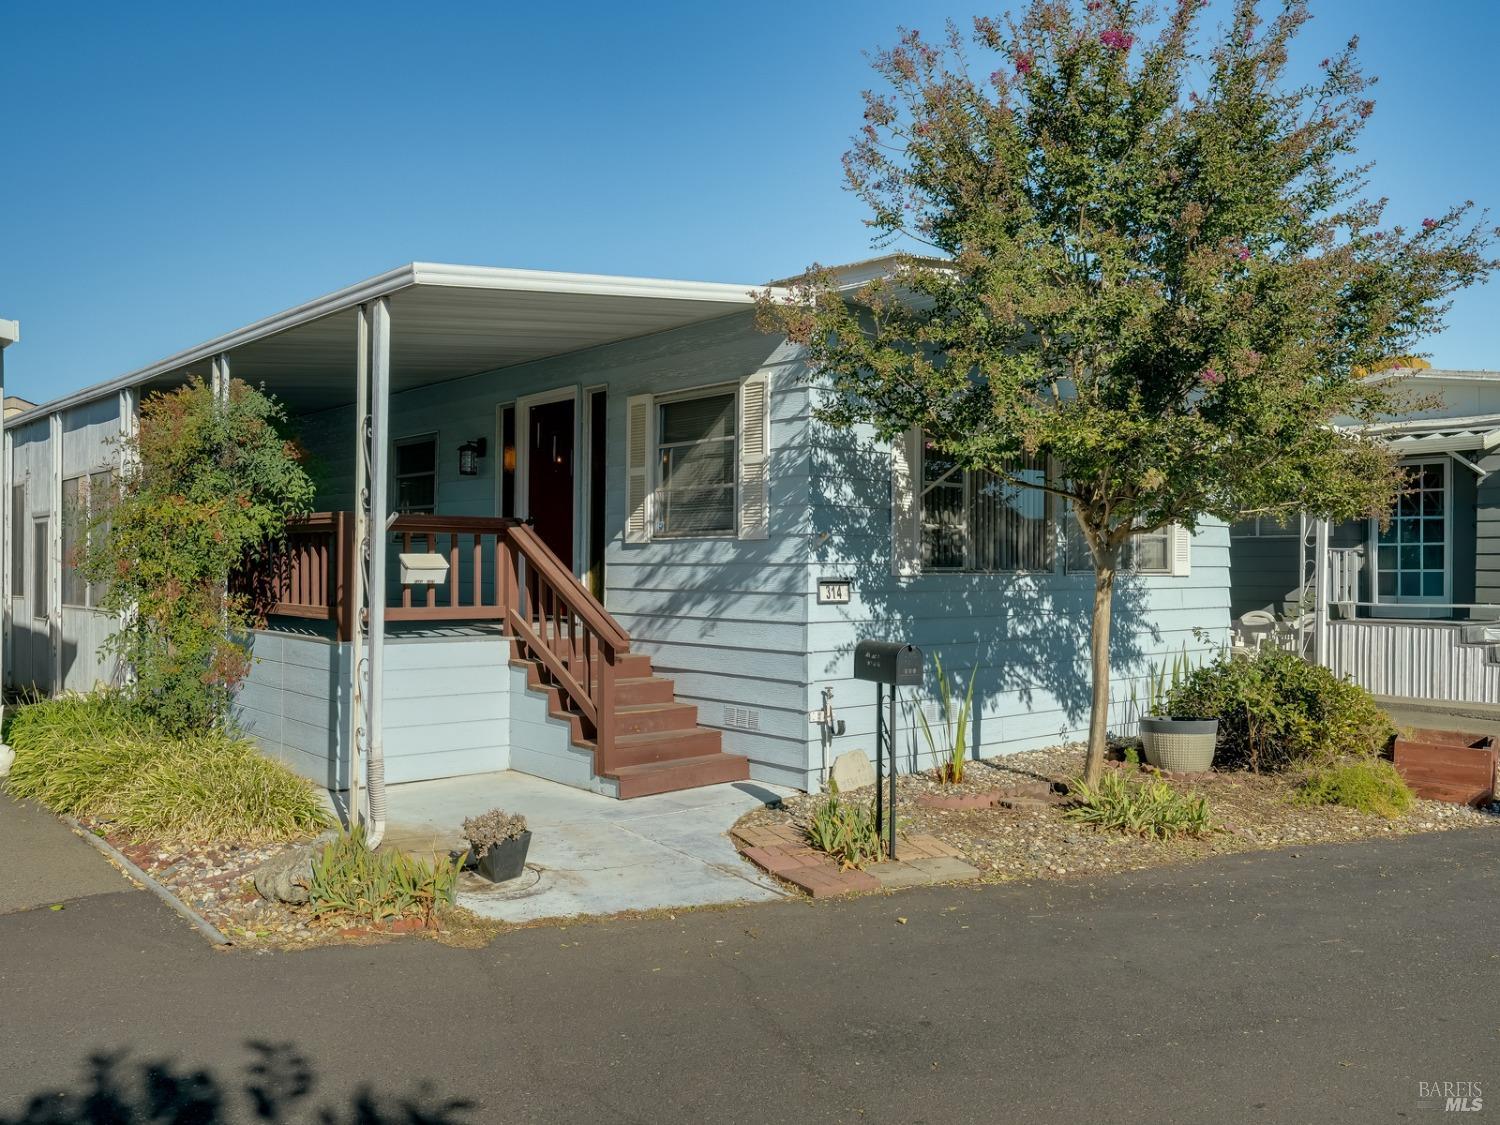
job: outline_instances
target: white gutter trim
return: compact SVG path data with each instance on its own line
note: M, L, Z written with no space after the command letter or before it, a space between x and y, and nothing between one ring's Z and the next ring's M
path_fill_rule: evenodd
M753 303L755 286L730 284L425 263L411 263L256 322L123 375L37 406L11 420L16 424L97 399L255 341L417 285L579 295L622 296L721 303L744 307Z
M0 319L0 349L19 341L20 337L20 326L19 321Z
M704 282L444 264L418 262L411 265L414 284L454 288L476 288L525 292L604 296L617 296L721 302L747 306L753 303L752 285Z

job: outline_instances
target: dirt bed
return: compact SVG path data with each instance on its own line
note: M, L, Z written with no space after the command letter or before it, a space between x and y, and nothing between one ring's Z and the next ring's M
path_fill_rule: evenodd
M1167 779L1178 790L1194 791L1206 798L1218 830L1203 838L1184 838L1164 842L1111 832L1097 832L1065 818L1066 799L1020 803L1023 807L950 810L921 807L918 797L1034 787L1036 782L1063 783L1083 772L1084 746L1073 743L969 764L960 786L941 784L930 771L898 778L898 824L901 832L928 833L958 849L965 860L979 868L986 880L997 881L1083 876L1143 868L1223 854L1473 827L1500 827L1495 805L1485 810L1418 799L1409 814L1394 820L1333 806L1303 807L1290 801L1300 777L1229 771ZM794 823L805 827L813 806L827 798L818 794L787 797L780 808L753 811L740 824ZM873 798L873 786L843 794L846 800L865 801ZM1110 768L1135 768L1116 761Z

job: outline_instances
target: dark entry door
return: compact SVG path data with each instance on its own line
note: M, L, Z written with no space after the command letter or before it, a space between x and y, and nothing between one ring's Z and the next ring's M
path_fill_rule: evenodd
M573 566L575 402L570 399L531 406L529 410L528 487L528 513L534 520L536 533L571 571Z

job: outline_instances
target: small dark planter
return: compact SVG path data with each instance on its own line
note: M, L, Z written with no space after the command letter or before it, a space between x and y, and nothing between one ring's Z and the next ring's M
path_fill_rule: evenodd
M482 877L497 884L518 877L523 873L532 832L528 830L520 835L491 846L482 854L475 857L474 868ZM471 848L471 856L476 854Z

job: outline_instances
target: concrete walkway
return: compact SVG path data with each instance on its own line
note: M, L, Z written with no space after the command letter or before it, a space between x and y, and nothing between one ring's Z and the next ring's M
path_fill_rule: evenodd
M527 872L512 883L495 885L469 873L461 881L458 904L484 916L515 922L712 904L765 901L784 897L777 885L740 857L725 832L739 817L788 791L748 781L620 801L512 771L487 774L389 787L387 844L405 851L444 853L464 847L459 828L464 818L496 806L525 815L532 833Z
M66 903L90 896L134 891L135 887L98 852L54 816L35 804L18 802L0 792L0 915L41 907Z

